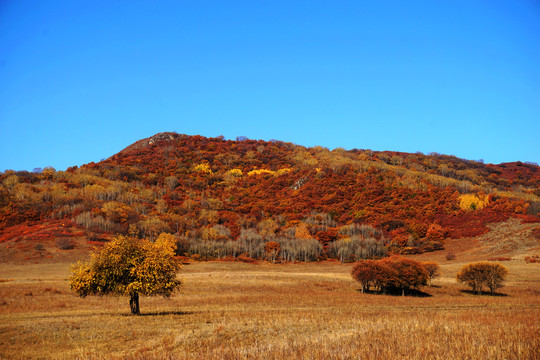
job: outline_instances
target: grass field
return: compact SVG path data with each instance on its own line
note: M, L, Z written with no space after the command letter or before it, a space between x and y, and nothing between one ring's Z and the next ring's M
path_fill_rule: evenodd
M503 262L510 272L507 284L498 296L475 296L463 291L454 281L455 274L462 264L458 262L441 263L443 274L431 287L424 288L430 297L409 297L361 294L358 286L350 277L351 264L320 263L280 265L219 262L195 263L183 267L180 276L186 281L181 291L171 298L141 298L141 316L130 316L128 298L100 297L79 298L70 292L68 283L69 263L16 265L0 264L0 279L9 281L0 281L0 359L7 359L125 359L439 359L540 359L540 264L526 264L521 260Z

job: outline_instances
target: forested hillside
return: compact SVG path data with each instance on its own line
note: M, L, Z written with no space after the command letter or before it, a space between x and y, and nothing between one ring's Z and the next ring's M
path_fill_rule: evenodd
M228 256L251 258L267 257L273 260L279 252L281 260L313 260L330 256L344 260L381 256L387 253L410 253L443 249L445 239L480 235L487 231L487 224L515 217L527 222L539 222L540 172L539 165L519 162L495 165L438 154L383 152L306 147L274 140L268 142L239 138L235 141L169 133L162 133L137 142L106 160L60 171L50 168L32 172L7 170L0 175L0 242L37 241L47 237L63 239L67 248L72 237L80 236L97 245L116 233L153 239L163 232L177 234L180 253L208 258Z

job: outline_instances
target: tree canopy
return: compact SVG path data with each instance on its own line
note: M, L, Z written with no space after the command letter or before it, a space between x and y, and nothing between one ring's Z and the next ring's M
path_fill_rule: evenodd
M122 236L117 236L100 251L93 254L89 263L80 263L74 267L70 282L71 289L82 297L89 295L107 295L130 296L131 314L139 314L139 295L152 296L161 295L167 297L181 286L181 281L175 277L181 266L179 261L174 257L176 246L173 235L161 234L154 243L144 239L138 239Z
M496 289L502 287L502 284L509 271L502 265L497 263L483 262L478 262L465 265L457 275L458 282L464 283L471 287L472 290L478 294L482 293L482 289L485 285L490 289L490 293L493 294Z
M353 266L352 273L352 277L361 284L363 292L373 286L376 290L386 292L393 289L400 289L403 296L407 290L412 288L416 289L423 285L427 285L428 273L420 262L398 256L391 256L393 257L384 258L380 260L364 260L357 263Z

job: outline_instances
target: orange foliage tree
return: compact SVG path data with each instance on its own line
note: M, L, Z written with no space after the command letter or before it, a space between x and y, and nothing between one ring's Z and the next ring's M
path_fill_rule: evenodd
M265 244L264 250L265 248L265 253L268 260L274 263L275 263L280 251L280 244L274 241L270 241Z

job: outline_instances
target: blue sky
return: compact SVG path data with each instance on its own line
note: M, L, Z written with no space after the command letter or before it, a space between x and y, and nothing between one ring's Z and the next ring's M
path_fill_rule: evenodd
M50 165L60 170L109 157L135 141L165 131L233 139L240 135L253 139L277 139L302 145L429 153L435 152L494 163L517 161L540 162L540 4L537 0L343 1L181 1L32 1L0 0L0 169L29 170Z

